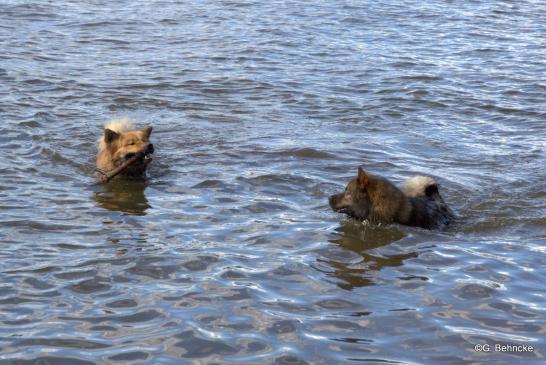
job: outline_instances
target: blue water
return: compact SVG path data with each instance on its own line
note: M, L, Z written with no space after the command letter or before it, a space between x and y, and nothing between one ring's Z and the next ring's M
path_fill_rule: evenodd
M546 62L546 3L538 1L377 1L201 1L8 1L0 5L0 364L535 364L544 363L546 321L543 271L546 264ZM362 164L368 171L399 182L418 173L432 176L439 181L443 197L463 219L443 233L393 225L377 227L348 219L329 210L327 196L341 190ZM121 181L96 186L93 176L96 144L108 119L128 116L140 127L152 124L156 155L145 182ZM495 352L494 344L534 346L531 352ZM476 351L475 346L490 345L491 352Z

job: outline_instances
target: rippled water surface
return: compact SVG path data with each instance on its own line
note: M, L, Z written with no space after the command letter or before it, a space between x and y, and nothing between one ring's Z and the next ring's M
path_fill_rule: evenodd
M4 0L0 8L0 364L537 364L546 362L545 266L546 262L546 45L546 3L539 1L192 1L88 1ZM445 198L463 219L444 233L392 225L379 227L352 221L329 210L327 196L342 189L359 165L399 182L419 172L437 178ZM133 118L139 126L152 125L156 156L145 182L116 181L104 186L93 184L96 142L107 119L122 116ZM533 352L495 352L494 344L533 345ZM475 345L491 345L491 352L476 352Z

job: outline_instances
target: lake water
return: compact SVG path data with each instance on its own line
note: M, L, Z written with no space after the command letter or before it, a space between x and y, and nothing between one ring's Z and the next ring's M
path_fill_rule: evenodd
M546 261L546 3L542 1L392 1L89 1L3 0L0 11L0 364L537 364L546 362L546 286L544 276ZM443 233L393 225L378 227L349 220L329 210L327 196L342 189L360 166L398 182L419 173L437 178L444 197L463 219ZM146 182L114 182L105 186L93 184L96 142L107 119L124 116L134 119L139 126L153 125L156 154ZM534 346L534 351L495 351L495 344ZM490 352L475 350L475 346L490 346Z

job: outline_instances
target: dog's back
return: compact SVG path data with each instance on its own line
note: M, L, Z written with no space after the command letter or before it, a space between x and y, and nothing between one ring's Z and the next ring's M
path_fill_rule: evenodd
M409 200L412 207L411 213L408 217L408 222L404 224L426 228L442 228L448 225L454 218L454 214L440 195L438 185L435 180L430 177L424 176L416 176L406 181L402 186L402 190Z

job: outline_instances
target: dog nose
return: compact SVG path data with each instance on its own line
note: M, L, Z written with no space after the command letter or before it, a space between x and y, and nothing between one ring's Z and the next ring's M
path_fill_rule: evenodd
M146 152L150 154L154 153L154 148L153 144L150 143L147 148Z

